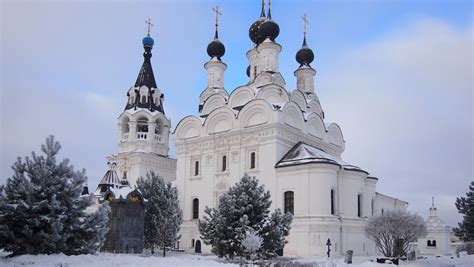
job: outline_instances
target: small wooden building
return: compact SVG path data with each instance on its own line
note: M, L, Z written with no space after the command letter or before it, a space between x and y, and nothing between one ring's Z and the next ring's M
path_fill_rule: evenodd
M109 188L103 195L102 201L108 201L111 208L108 225L109 228L104 245L101 249L101 251L116 253L142 253L144 246L144 222L145 202L141 193L139 190L127 186L120 188Z

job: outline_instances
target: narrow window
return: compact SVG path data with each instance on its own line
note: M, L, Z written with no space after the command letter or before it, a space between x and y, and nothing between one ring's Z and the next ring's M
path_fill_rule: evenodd
M362 201L362 195L360 194L358 194L357 205L358 205L358 209L357 211L358 217L361 217L362 213L361 207Z
M329 204L331 204L330 209L331 207L331 215L334 215L335 213L335 190L333 189L331 190L330 199L331 203Z
M432 246L435 247L436 247L436 240L433 240L432 242Z
M256 163L255 152L251 152L250 157L250 169L255 169Z
M198 219L199 215L199 200L200 199L196 198L194 199L193 200L193 219Z
M254 79L257 75L257 66L254 66Z
M431 240L427 240L427 245L428 247L431 246Z
M227 157L224 155L222 158L222 170L223 172L227 170Z
M198 176L199 174L199 161L195 161L194 176Z
M371 201L371 215L374 216L374 209L375 201L373 198Z
M195 244L195 240L193 238L192 240L192 248L194 248Z
M292 191L286 191L284 194L284 212L285 214L289 212L290 213L293 215L294 215L294 192Z
M382 216L384 213L384 209L382 207L381 212Z

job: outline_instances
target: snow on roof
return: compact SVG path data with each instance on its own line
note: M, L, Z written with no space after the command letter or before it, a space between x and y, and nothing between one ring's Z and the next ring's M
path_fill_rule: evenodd
M275 167L284 167L298 165L313 163L326 163L331 164L338 165L342 167L347 170L352 170L359 171L367 173L367 172L356 166L350 164L322 150L299 141L294 147L290 149L288 153L277 163Z
M110 190L114 195L116 199L123 198L121 199L126 199L126 198L131 192L135 190L131 187L127 186L120 188L110 188Z

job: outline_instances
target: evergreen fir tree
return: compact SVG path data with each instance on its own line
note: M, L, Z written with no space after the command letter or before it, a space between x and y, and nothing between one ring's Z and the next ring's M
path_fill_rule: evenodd
M146 174L146 179L140 177L137 182L137 187L142 193L147 202L145 210L145 223L144 228L145 247L150 249L154 252L155 249L161 247L163 251L163 257L165 257L166 251L166 247L173 247L174 245L180 237L179 232L182 221L182 212L179 206L177 189L172 186L170 182L166 183L165 182L162 177L152 171Z
M31 158L27 157L23 160L19 157L12 167L15 174L6 181L5 195L0 203L0 248L13 253L12 255L29 254L44 254L61 253L70 254L93 253L101 247L105 238L107 217L109 210L108 206L101 207L97 213L88 213L84 210L93 203L91 197L80 197L86 177L85 170L75 171L67 158L57 163L56 156L62 146L51 136L46 139L46 144L42 145L41 150L45 155L38 155L32 151Z
M461 240L466 241L474 241L474 181L472 181L469 187L470 191L466 193L466 197L461 197L457 198L455 204L457 209L459 213L463 214L463 221L457 225L460 226L453 229L455 233Z
M199 229L204 243L212 246L212 252L221 257L232 258L245 255L245 249L241 242L246 238L246 234L249 230L254 231L263 238L263 246L256 252L261 256L268 258L276 256L276 251L282 249L286 242L285 238L289 233L292 218L291 214L283 215L278 209L270 215L270 209L271 203L269 191L265 191L264 185L258 185L258 179L246 175L234 186L221 196L218 207L211 209L206 206L204 219L199 221Z

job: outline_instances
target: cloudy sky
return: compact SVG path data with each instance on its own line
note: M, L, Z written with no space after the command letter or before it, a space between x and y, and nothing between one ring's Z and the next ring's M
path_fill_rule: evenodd
M309 19L308 42L317 57L313 65L317 70L316 89L328 121L337 122L342 128L346 142L345 160L362 167L379 178L378 191L408 201L409 209L426 217L433 195L444 222L454 225L461 219L453 204L457 196L464 195L473 176L473 10L470 1L453 0L415 1L273 0L272 16L280 25L281 33L277 40L283 47L281 55L281 70L290 91L296 87L293 72L297 67L294 56L302 41L302 14L306 13ZM260 1L215 0L107 1L24 1L2 0L1 5L1 59L0 184L13 174L10 167L17 156L26 156L33 150L38 150L47 135L54 134L63 145L60 157L68 157L77 168L86 168L91 188L95 187L106 170L106 156L116 152L116 118L125 106L127 89L133 85L143 60L141 41L146 32L145 20L150 17L153 22L152 35L155 40L152 62L158 86L165 92L165 109L174 127L183 116L197 113L199 95L206 86L206 75L203 65L208 59L205 48L213 35L214 16L211 8L218 3L222 10L220 37L227 49L223 59L228 65L225 82L228 92L247 82L245 53L252 46L248 36L248 27L259 15Z

